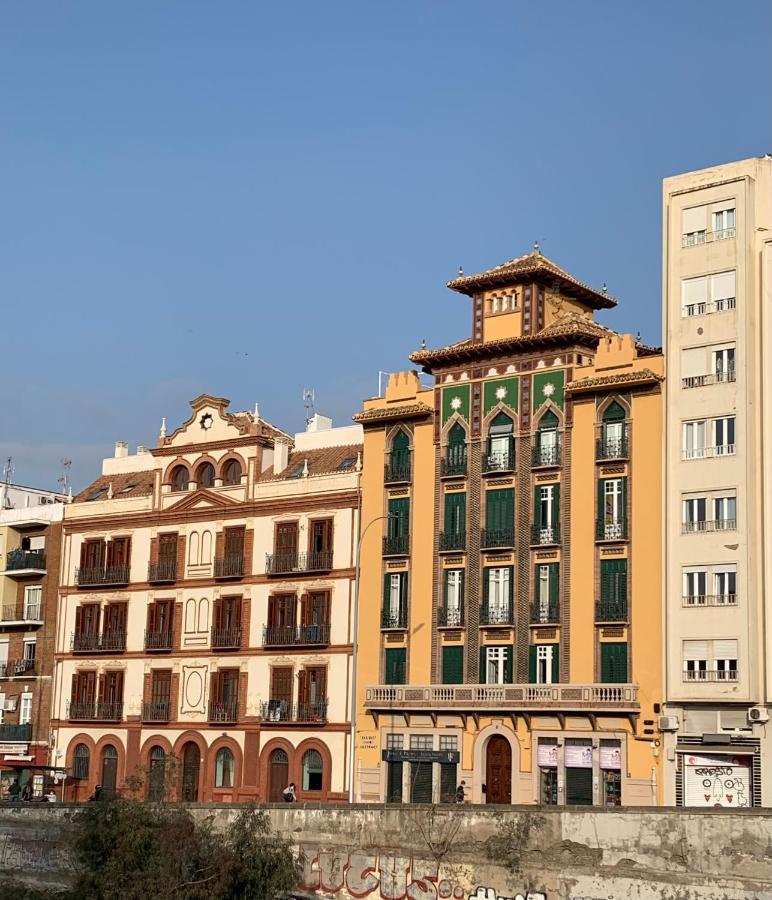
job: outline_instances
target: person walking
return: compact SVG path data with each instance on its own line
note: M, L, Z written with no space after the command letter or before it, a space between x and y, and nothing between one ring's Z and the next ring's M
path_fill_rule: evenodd
M28 780L23 787L21 796L23 801L27 802L32 800L32 788L31 784Z
M15 778L11 784L9 788L9 800L12 802L18 802L21 792L21 787L18 778Z
M456 804L461 804L465 802L465 782L466 781L462 780L456 789L455 800Z

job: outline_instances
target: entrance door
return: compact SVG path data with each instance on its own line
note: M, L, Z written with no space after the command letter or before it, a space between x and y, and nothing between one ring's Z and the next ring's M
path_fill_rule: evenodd
M512 803L511 792L511 748L509 743L504 737L494 736L489 740L486 751L486 802L493 804L508 804Z
M192 742L188 742L183 749L182 792L182 800L186 802L194 802L198 801L199 781L200 759L200 751L197 745Z
M272 752L269 764L269 791L268 802L283 802L283 790L288 786L289 772L287 753L284 750L278 749Z
M102 768L101 785L105 794L110 795L115 793L117 781L117 767L118 757L116 749L111 745L106 745L102 754Z

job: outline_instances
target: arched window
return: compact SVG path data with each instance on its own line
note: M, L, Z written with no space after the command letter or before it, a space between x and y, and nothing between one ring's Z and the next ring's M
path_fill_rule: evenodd
M162 801L164 794L164 775L166 755L163 747L156 745L151 749L149 759L149 770L147 799L153 801Z
M226 462L223 472L223 482L227 485L237 485L241 483L242 469L240 462L234 458Z
M514 424L512 419L503 412L499 412L490 424L488 431L488 450L485 462L485 471L508 471L514 469Z
M627 427L625 421L625 410L617 401L613 401L604 411L602 421L602 438L599 450L599 458L625 458L627 454Z
M72 777L76 779L81 779L86 780L89 778L90 758L90 752L86 744L81 743L76 746L73 755L73 766Z
M388 461L386 477L388 482L406 481L410 481L410 460L409 437L405 431L400 429L393 439Z
M307 750L302 759L302 782L304 791L321 791L323 778L323 766L321 754L316 750Z
M204 487L209 488L214 486L215 476L215 469L211 462L204 462L198 467L196 475L196 482L198 487Z
M233 755L230 749L223 747L218 750L216 757L215 787L222 788L232 788L234 783L234 762Z
M448 438L447 457L445 463L445 474L450 475L454 475L465 474L467 465L466 446L466 433L463 427L457 421L451 428L448 434Z
M188 489L189 479L188 469L182 465L177 465L172 469L170 479L173 491L185 491Z
M551 410L547 410L541 418L538 425L534 455L534 465L543 466L550 466L560 464L559 451L558 416Z

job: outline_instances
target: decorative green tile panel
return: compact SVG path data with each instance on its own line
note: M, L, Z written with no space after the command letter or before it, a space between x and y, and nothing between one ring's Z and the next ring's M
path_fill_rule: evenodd
M519 407L519 380L516 376L508 378L496 379L484 383L483 391L484 409L483 415L487 416L491 409L501 402L516 413Z
M455 412L468 423L470 420L470 383L464 383L462 384L456 384L443 388L442 395L442 422L443 426Z
M540 371L533 375L532 400L532 411L536 412L545 401L549 400L562 410L564 406L565 369L554 369L547 371Z

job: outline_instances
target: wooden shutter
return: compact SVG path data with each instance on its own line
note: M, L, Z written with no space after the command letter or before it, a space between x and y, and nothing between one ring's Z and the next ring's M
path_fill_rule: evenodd
M303 626L307 626L311 624L310 617L310 599L308 594L304 593L301 597L301 615L300 624Z
M487 684L486 650L486 646L482 646L480 649L479 681L480 684Z
M161 703L168 702L170 698L171 688L171 671L167 670L154 670L152 674L151 691L151 701L154 703Z
M537 646L532 643L529 647L529 661L528 670L529 674L528 676L530 684L535 684L537 679L536 676Z
M173 563L176 562L178 534L161 534L159 537L158 561L161 563Z
M388 507L388 511L391 517L388 521L388 533L390 537L398 537L407 536L409 532L409 498L398 498L389 500Z
M486 492L486 529L490 531L512 529L514 522L514 493L512 489L501 489L499 490L491 490Z
M306 669L301 669L299 673L299 704L308 704L310 695L310 684L309 671Z
M227 557L241 557L243 554L245 530L246 529L242 526L224 528L224 555Z
M147 608L146 628L148 632L153 632L157 630L156 623L156 603L150 603Z
M123 566L128 564L130 539L126 537L116 538L109 542L107 546L107 566Z
M484 610L488 608L489 600L489 581L491 569L489 566L482 569L483 606Z
M311 545L310 550L312 553L317 552L324 552L332 549L332 537L333 521L329 519L313 521L311 528Z
M621 522L626 525L627 519L627 478L620 478L620 506L621 504L620 514Z
M444 684L462 684L464 680L463 675L463 646L443 646L442 651L442 680Z
M601 648L601 680L605 683L627 683L627 643L602 643Z
M406 672L406 648L387 648L385 651L384 665L385 673L385 683L392 685L404 684Z
M552 651L552 682L556 684L559 682L559 662L560 644L554 644Z
M214 600L213 619L213 624L215 629L223 629L223 605L222 598L218 598Z
M507 645L505 649L504 678L504 683L511 684L513 681L513 649L512 645Z
M325 704L327 700L327 666L319 666L308 669L309 687L309 695L313 704ZM311 685L315 683L315 696L312 696Z
M268 625L270 628L274 628L278 626L278 608L279 598L275 595L270 595L268 603Z
M552 505L552 522L553 528L557 530L560 524L560 483L555 483L553 486Z
M534 515L533 519L535 528L538 530L542 528L541 517L540 490L540 486L536 485L534 489Z
M78 606L75 610L75 634L79 635L83 633L83 606Z
M105 674L100 674L98 678L98 696L97 698L99 702L104 702L105 698L106 685L105 682L106 678Z
M290 523L281 523L277 524L275 534L275 549L276 555L293 555L297 552L298 538L298 525L295 521Z
M78 699L80 683L80 677L78 673L74 673L72 676L71 687L71 703L77 703Z
M97 681L95 672L81 673L81 678L82 682L85 686L85 701L88 703L93 703L96 697L97 689Z
M559 596L559 563L549 563L549 599L550 605L557 607Z
M445 495L445 512L444 529L447 534L460 534L465 530L466 512L466 495L464 491L459 493L451 493Z
M87 566L88 550L88 541L81 543L80 554L80 568L84 568Z
M385 614L390 608L390 586L391 574L387 572L383 577L383 597L382 610Z
M597 518L600 523L605 523L605 479L599 479L598 483L597 514ZM600 530L601 537L605 533Z
M408 572L402 572L400 575L400 617L402 622L407 623L408 598Z
M270 692L270 699L284 701L291 704L292 696L292 687L293 671L291 667L275 667L271 669Z

